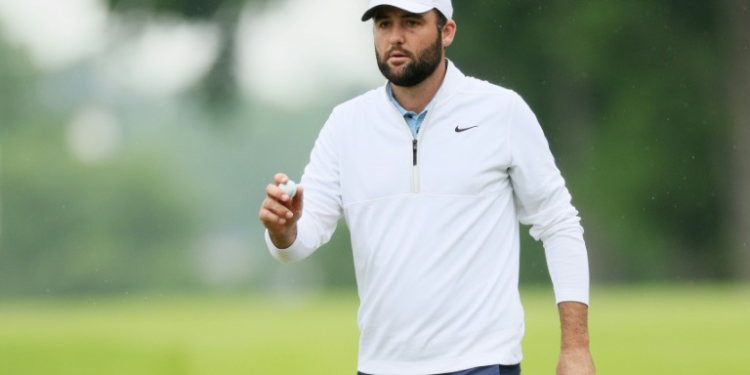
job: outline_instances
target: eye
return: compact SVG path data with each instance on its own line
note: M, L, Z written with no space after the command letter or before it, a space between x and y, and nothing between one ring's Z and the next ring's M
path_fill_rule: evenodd
M382 29L388 28L390 25L391 24L387 21L381 21L377 26Z
M410 27L414 27L418 25L418 22L411 20L410 20L406 22L406 25Z

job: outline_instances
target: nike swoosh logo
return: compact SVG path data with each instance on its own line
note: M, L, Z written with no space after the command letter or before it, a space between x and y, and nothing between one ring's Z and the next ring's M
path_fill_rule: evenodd
M479 126L474 126L462 129L458 128L460 127L458 125L455 129L455 132L459 133L462 132L478 127Z

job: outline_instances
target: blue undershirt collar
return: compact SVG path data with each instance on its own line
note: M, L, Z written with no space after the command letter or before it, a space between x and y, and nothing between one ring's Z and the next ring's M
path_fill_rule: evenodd
M412 111L409 111L402 107L395 98L390 83L386 85L386 90L390 99L395 106L404 118L412 133L414 138L416 139L419 130L428 112L431 108L434 102L435 98L434 96L426 108L419 114Z

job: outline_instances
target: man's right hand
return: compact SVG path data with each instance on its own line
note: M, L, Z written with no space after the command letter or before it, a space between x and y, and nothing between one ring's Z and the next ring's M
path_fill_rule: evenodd
M290 247L296 239L297 235L297 222L302 215L303 201L303 190L302 186L297 185L297 191L294 198L289 197L278 185L286 183L290 180L285 174L280 173L275 175L274 180L274 184L269 184L266 189L267 196L261 206L259 216L262 223L268 230L270 238L276 247L283 249Z

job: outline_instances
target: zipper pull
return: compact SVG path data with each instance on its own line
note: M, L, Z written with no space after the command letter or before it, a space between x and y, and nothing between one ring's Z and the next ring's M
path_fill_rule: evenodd
M416 166L417 164L417 146L418 142L415 138L413 141L413 166Z

